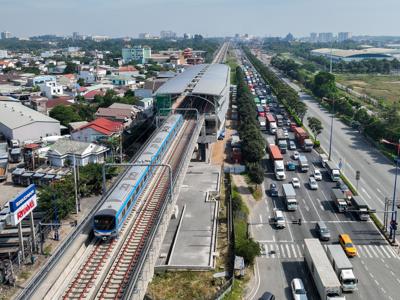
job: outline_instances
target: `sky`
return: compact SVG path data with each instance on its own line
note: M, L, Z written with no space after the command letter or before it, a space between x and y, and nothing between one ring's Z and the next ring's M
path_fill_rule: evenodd
M107 35L113 37L135 37L143 31L158 35L161 30L172 30L181 35L185 32L192 33L200 33L206 36L230 36L236 33L242 34L246 33L258 36L283 36L290 32L296 37L308 36L310 32L332 32L349 31L356 35L400 35L400 0L260 0L0 0L0 31L10 31L14 36L23 37L46 34L71 35L74 31L88 35Z

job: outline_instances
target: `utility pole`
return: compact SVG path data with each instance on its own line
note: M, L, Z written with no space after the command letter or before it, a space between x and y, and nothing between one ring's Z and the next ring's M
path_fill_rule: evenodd
M392 207L392 212L390 226L390 234L389 238L393 239L391 240L394 245L396 242L397 219L397 214L396 197L397 183L398 171L400 155L400 139L396 145L397 149L396 165L395 174L395 178L393 194Z
M123 161L123 151L122 147L123 143L122 144L123 132L123 125L121 125L120 136L120 147L119 145L120 151L120 163L124 162Z
M335 99L333 97L332 100L332 108L331 123L330 134L329 151L329 155L328 159L329 161L331 160L332 148L333 131L334 119L334 103Z
M78 214L80 210L79 205L78 192L77 183L76 160L76 156L74 152L73 157L73 167L74 185L75 198L76 210L76 214Z

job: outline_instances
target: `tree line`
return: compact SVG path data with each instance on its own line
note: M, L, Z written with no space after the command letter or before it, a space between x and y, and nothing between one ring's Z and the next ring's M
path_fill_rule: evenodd
M250 179L257 184L263 183L264 174L261 161L265 153L265 141L260 131L257 116L257 109L254 101L254 97L249 90L245 81L244 73L240 67L236 67L237 93L237 100L240 125L238 129L241 140L241 147L243 160L246 165Z

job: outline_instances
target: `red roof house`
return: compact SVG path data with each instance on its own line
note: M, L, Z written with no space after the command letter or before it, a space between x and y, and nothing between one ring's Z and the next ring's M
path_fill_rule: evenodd
M93 142L97 141L102 138L111 137L112 135L120 133L123 128L123 123L114 121L104 118L99 118L75 130L70 134L73 140L89 142Z

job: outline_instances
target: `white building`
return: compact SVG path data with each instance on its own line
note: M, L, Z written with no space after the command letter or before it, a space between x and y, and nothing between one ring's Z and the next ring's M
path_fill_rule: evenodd
M60 167L68 165L73 165L75 160L76 164L80 166L84 166L90 163L102 163L105 161L106 155L109 149L106 147L90 143L75 141L63 138L58 140L52 145L51 144L50 149L47 153L47 157L50 163L50 165Z
M18 102L0 101L0 132L8 139L15 139L21 142L28 141L40 141L41 138L48 136L60 135L60 122L43 114L27 107Z
M7 50L0 50L0 59L8 58L8 54Z
M59 85L58 85L56 81L47 81L42 84L39 85L41 91L46 97L50 99L54 97L55 96L59 96L63 95L63 86Z
M352 36L351 32L339 32L338 35L338 41L340 42L344 41L349 40L353 37Z

